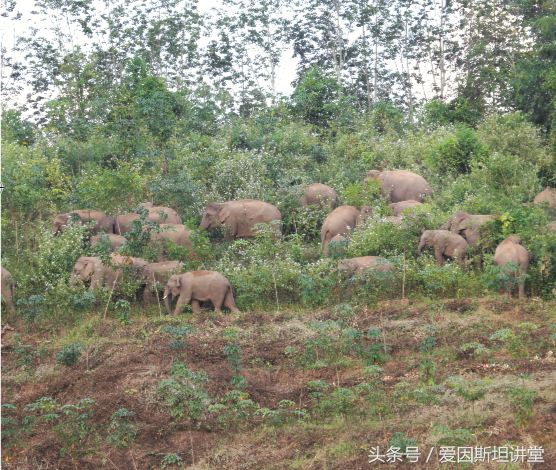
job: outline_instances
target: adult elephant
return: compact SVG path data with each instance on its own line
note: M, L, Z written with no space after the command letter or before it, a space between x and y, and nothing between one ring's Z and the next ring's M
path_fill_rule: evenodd
M338 207L327 216L321 229L321 244L325 254L328 254L327 247L331 240L338 235L348 236L351 230L355 229L363 222L372 216L372 209L368 206L363 206L361 210L358 210L357 207L349 205L343 205Z
M433 194L432 189L426 180L421 176L409 171L405 170L382 171L376 170L370 170L365 178L364 183L370 180L378 180L381 184L381 193L383 197L388 197L391 203L413 200L422 203Z
M338 205L338 198L334 189L326 185L319 183L315 183L307 186L303 186L304 195L299 200L299 201L303 207L308 206L317 206L320 211L325 207L329 208L329 210L334 210Z
M72 272L70 279L70 284L78 282L90 282L89 290L93 291L105 286L112 290L122 280L123 269L130 269L132 274L142 281L142 285L146 285L144 300L146 303L150 297L153 284L153 275L148 262L139 258L126 257L115 254L111 254L112 263L116 269L104 265L99 257L80 257L77 261Z
M95 233L105 232L105 233L110 234L114 233L114 218L101 211L89 210L77 210L67 213L58 214L55 218L53 224L52 233L55 234L62 231L68 224L70 220L75 219L77 223L84 224L94 220L96 223L92 230Z
M391 203L387 205L393 210L394 216L401 216L405 210L415 206L421 204L421 202L413 200L406 200L408 201L403 201L395 203Z
M348 259L344 259L338 262L338 267L337 269L343 273L345 277L350 278L357 276L361 276L368 271L374 271L384 273L393 273L395 270L394 265L384 258L376 256L367 256L363 257L360 257ZM363 285L366 281L362 279L358 281L358 285ZM350 284L348 288L348 292L351 292L353 288L353 284Z
M114 252L118 250L127 240L126 238L120 235L112 234L106 234L110 242L110 252ZM101 241L102 235L96 235L90 238L90 245L93 247L97 245Z
M176 224L182 224L182 221L177 212L173 209L168 207L162 206L155 206L151 203L141 203L140 206L146 208L149 213L148 215L149 219L159 223Z
M472 247L478 247L480 240L480 234L479 230L480 226L489 221L495 220L496 216L494 215L473 215L463 211L458 211L440 228L443 230L449 230L454 233L465 236L468 244Z
M164 294L164 301L168 314L172 314L168 296L171 295L173 300L177 296L179 296L173 315L176 316L180 313L180 305L192 303L190 304L194 314L200 312L200 302L212 302L215 312L221 311L222 304L235 313L240 313L235 304L231 285L227 278L218 272L202 270L200 271L192 271L177 275L172 275L169 279Z
M154 207L149 209L148 208L147 220L159 223L160 224L182 224L181 219L173 209L162 207ZM116 234L120 235L132 231L132 222L141 218L140 214L134 213L132 214L124 214L120 215L115 218L114 230ZM164 220L164 213L166 216L166 220Z
M548 203L548 207L551 213L556 215L556 188L552 188L547 186L544 191L538 194L534 199L534 204L543 204Z
M15 285L14 280L10 272L2 266L1 271L1 295L4 296L7 308L13 309L12 301L15 291Z
M186 230L184 226L180 224L160 224L160 228L165 229L164 231L152 234L152 240L169 240L175 243L176 245L185 247L189 250L193 250L189 237L194 232L191 230ZM159 250L159 255L157 261L161 262L165 261L164 250L161 246Z
M281 234L281 225L282 217L280 211L273 205L262 201L250 199L245 200L229 201L224 203L212 202L207 205L204 211L200 227L204 230L210 230L225 225L224 236L225 241L232 241L236 238L254 238L256 234L256 230L255 225L261 223L270 224L274 221L280 221L277 228Z
M519 270L513 271L509 269L505 272L510 276L519 277L524 274L527 274L529 263L534 256L533 253L529 253L525 247L524 247L520 238L516 236L508 236L496 249L493 261L495 266L502 268L506 267L506 263L512 262L519 266ZM518 285L518 295L520 299L524 297L524 279ZM511 292L511 284L506 291L505 296L509 300Z
M421 250L425 247L430 247L434 248L436 261L438 266L443 266L447 257L457 258L459 265L465 265L465 260L468 244L464 238L452 232L444 230L427 230L422 234L418 249L418 256L421 256Z

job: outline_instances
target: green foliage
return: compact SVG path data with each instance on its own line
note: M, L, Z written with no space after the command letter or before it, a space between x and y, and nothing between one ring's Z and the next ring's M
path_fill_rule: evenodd
M297 420L307 419L308 415L305 411L293 409L297 405L292 400L283 400L278 403L279 409L271 410L267 408L259 408L255 414L261 416L266 422L272 426L282 426L290 424Z
M116 317L121 326L126 326L131 323L129 317L130 310L131 306L130 302L124 299L118 299L114 306L116 310Z
M355 206L360 211L362 206L371 205L381 194L381 181L371 179L364 184L362 183L352 183L347 186L343 192L342 199L343 204L351 205Z
M36 357L39 353L39 351L35 350L33 346L29 345L25 345L21 343L21 335L13 335L12 338L15 343L15 345L13 349L13 353L16 358L16 365L21 368L25 369L28 374L32 374L32 367L36 361Z
M479 141L477 136L473 130L467 127L458 127L456 131L455 135L450 135L431 149L429 154L425 156L425 163L431 170L439 174L451 173L462 174L470 172L472 163L480 165L488 156L488 150L486 146Z
M432 359L426 358L420 361L418 365L419 371L421 378L421 384L423 387L428 386L435 386L434 374L437 368L436 364Z
M227 428L234 426L239 426L244 423L257 413L257 406L249 397L249 393L237 390L232 390L227 393L222 401L215 405L211 405L209 408L209 412L218 414L217 421L222 424Z
M162 407L170 412L174 419L180 420L184 417L189 420L196 420L200 419L207 407L207 402L210 398L206 388L209 380L205 372L194 372L188 369L183 363L175 362L169 372L170 378L160 382L156 392L162 401Z
M43 397L39 401L25 406L25 411L30 411L39 415L38 420L50 423L51 428L63 444L61 451L62 456L69 454L73 456L79 455L84 449L83 448L85 438L93 432L93 427L88 423L93 415L92 407L97 404L91 398L85 398L81 400L76 404L58 405L55 400L49 397Z
M81 356L81 352L85 349L84 345L81 343L73 343L63 347L60 352L56 353L54 356L59 364L65 365L67 367L71 367L78 363Z
M389 442L389 448L394 448L398 452L404 454L407 452L407 448L410 447L417 448L417 443L414 439L410 439L406 437L404 433L399 432L395 432L392 436Z
M320 305L325 303L329 295L329 290L332 285L332 280L327 278L315 279L306 274L301 274L298 279L298 283L300 288L300 297L303 304L309 307L317 307Z
M473 434L469 430L465 429L460 429L452 430L449 426L445 425L440 425L434 427L432 431L433 436L437 437L436 444L440 446L449 446L462 447L469 444L473 441Z
M43 311L43 305L45 301L44 296L40 295L33 295L26 299L20 299L17 301L17 305L20 306L26 320L30 323L32 323L42 315Z
M161 329L161 333L167 334L173 337L174 341L170 342L168 346L173 350L182 350L186 348L187 344L180 339L196 334L196 330L190 325L186 324L184 325L176 326L172 326L168 325Z
M483 110L463 96L460 96L447 103L445 103L438 99L435 99L427 102L424 107L425 111L424 121L434 126L438 125L461 124L474 127L481 117Z
M467 343L461 346L461 350L467 353L468 351L473 356L485 360L491 357L492 353L491 349L487 348L482 344L478 342L473 342L471 343Z
M176 454L172 453L168 453L170 454L166 454L161 463L162 468L166 468L169 466L173 465L182 466L183 464L183 459Z
M230 369L235 372L237 372L242 369L242 364L243 356L241 347L233 341L236 341L238 336L236 330L229 329L224 332L224 338L230 341L223 349L224 354L226 354Z
M22 113L23 112L9 109L2 109L1 128L2 140L8 143L14 143L23 146L28 146L34 144L35 140L34 129L35 131L35 126L32 122L22 119Z
M34 416L26 416L20 421L9 415L13 412L17 411L17 407L8 403L2 404L1 431L2 445L7 451L7 455L11 457L17 453L18 448L22 449L25 445L25 436L33 431L36 421Z
M458 396L462 397L466 401L470 401L472 404L473 416L475 419L474 405L475 401L482 400L491 387L491 379L486 379L474 381L467 381L460 377L449 377L446 381L446 385L452 388Z
M85 310L90 308L94 305L95 299L93 292L84 292L81 296L77 295L70 295L67 300L68 304L74 308L79 311Z
M125 408L121 408L114 413L110 418L111 422L109 428L111 432L106 438L106 441L113 447L117 449L122 449L128 446L135 438L139 427L129 419L136 413Z

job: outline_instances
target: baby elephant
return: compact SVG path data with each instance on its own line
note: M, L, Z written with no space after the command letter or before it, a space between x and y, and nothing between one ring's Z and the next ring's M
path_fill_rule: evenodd
M418 249L418 255L420 256L423 247L434 247L436 261L438 266L444 266L446 257L456 257L460 265L465 265L465 257L468 244L463 237L446 230L427 230L422 234Z
M227 278L218 272L212 271L201 270L199 271L192 271L177 275L172 275L169 279L164 294L164 301L168 314L172 314L171 311L168 297L171 293L173 299L177 296L179 296L173 315L176 316L180 313L180 305L190 303L194 314L200 312L200 301L210 301L214 306L216 312L220 311L223 304L235 313L239 313L234 300L231 285Z
M504 267L508 262L512 262L518 265L521 272L508 270L506 273L511 276L518 277L523 274L527 273L528 267L531 260L534 256L533 253L529 253L525 247L524 247L520 238L516 236L509 236L498 246L495 252L493 261L495 266ZM524 297L524 282L521 282L518 287L518 295L520 299ZM511 285L506 292L506 298L509 299L510 295Z
M390 273L394 273L394 267L387 259L376 256L367 256L341 260L338 264L338 270L342 271L347 278L350 278L354 276L360 276L369 271L374 271ZM348 293L352 293L354 286L352 282L348 287ZM362 279L358 282L358 285L363 285L366 281Z
M108 236L110 243L110 252L114 252L118 250L127 240L126 238L120 235L110 234L105 234ZM90 238L90 245L93 247L99 243L101 239L101 235L96 235Z

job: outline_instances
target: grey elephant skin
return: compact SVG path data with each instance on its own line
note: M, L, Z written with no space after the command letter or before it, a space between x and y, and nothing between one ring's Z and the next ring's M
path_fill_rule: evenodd
M495 220L496 215L473 215L463 211L458 211L440 228L443 230L449 230L454 233L465 236L467 242L471 247L475 247L479 246L480 239L479 227L485 223Z
M518 277L522 274L527 274L529 264L534 256L533 253L528 252L526 248L524 247L520 238L516 236L509 236L497 247L495 252L493 262L495 266L503 268L508 262L512 262L518 265L521 272L507 270L506 272L509 276ZM525 287L524 282L518 283L518 295L520 299L525 297ZM511 287L505 293L506 299L510 299Z
M304 196L299 199L300 202L303 207L308 206L317 206L319 210L326 208L333 211L338 205L338 198L334 189L326 185L319 183L315 183L307 186L303 186Z
M534 204L548 204L548 207L551 214L556 215L556 188L552 188L547 186L545 189L534 198Z
M424 247L430 247L434 248L436 261L438 266L443 266L447 257L452 258L456 257L459 264L461 265L465 265L466 255L468 244L463 237L452 232L444 230L427 230L422 234L418 249L418 256L420 256L421 252Z
M14 280L10 272L2 266L1 271L1 295L4 296L7 308L13 309L12 301L15 291L15 285Z
M374 271L392 273L395 271L394 266L387 260L378 256L367 256L361 257L340 260L338 264L338 270L342 272L348 278L355 276L360 276L369 271ZM348 287L348 292L352 291L354 286L351 283ZM366 280L359 280L357 285L363 285Z
M184 264L178 261L162 261L164 262L150 263L150 269L155 283L158 291L164 291L166 287L168 281L171 276L175 274L179 274L183 270Z
M147 220L159 223L160 224L182 224L182 220L178 215L176 211L170 208L159 206L161 207L156 207L150 208L147 216ZM119 235L132 231L131 223L135 220L140 219L140 215L136 213L132 214L123 214L115 217L114 232ZM166 220L160 215L160 211L164 212L167 215Z
M99 233L104 231L105 233L110 234L114 233L114 218L107 216L107 214L101 211L77 210L68 213L58 214L53 223L52 233L55 234L62 231L65 226L67 226L71 215L76 214L79 218L78 223L86 223L92 220L96 221L96 225L92 229L93 233Z
M419 202L424 202L426 198L430 198L433 193L432 189L426 180L421 176L406 170L396 170L388 171L370 170L367 175L364 181L365 183L372 179L377 180L381 182L381 193L383 197L388 197L391 203L413 200Z
M70 279L70 284L78 282L90 282L89 290L93 291L105 286L112 290L121 281L122 275L122 268L127 265L134 274L143 281L142 284L146 285L145 293L143 297L144 303L149 300L153 283L153 276L148 262L139 258L132 258L111 254L112 263L117 267L116 271L109 266L104 266L101 259L97 257L80 257L77 261L73 269Z
M191 303L191 306L194 313L200 312L200 302L212 302L216 313L221 310L223 305L235 313L240 313L235 304L231 285L227 278L218 272L202 270L200 271L192 271L177 275L172 275L169 279L164 294L164 301L168 314L172 314L169 301L170 294L174 300L176 296L179 296L173 315L176 316L180 313L180 306Z
M208 204L204 211L200 227L204 230L211 230L224 225L224 237L225 241L232 241L236 238L254 238L256 234L256 230L255 225L261 223L270 224L274 221L279 221L276 227L280 234L282 217L280 212L274 205L258 200L246 199L248 200L229 201L224 203L212 202ZM277 233L276 237L281 236Z
M160 228L164 229L161 233L152 233L152 240L169 240L175 243L176 245L185 247L189 250L193 250L189 237L194 232L191 230L186 230L184 226L179 224L160 224ZM165 261L164 248L159 248L157 261L160 262Z
M325 220L321 229L321 245L326 255L327 253L327 247L330 241L335 237L339 235L345 236L349 235L350 231L355 229L363 222L372 216L372 209L368 206L363 206L361 210L358 210L357 207L349 205L342 205L337 208L328 215Z
M105 234L108 236L110 243L110 252L114 252L118 250L127 240L126 238L120 235L112 234ZM101 241L102 235L96 235L90 238L90 245L93 247L97 245Z
M398 217L402 215L405 210L415 206L417 205L421 205L421 202L413 200L406 200L408 201L403 201L395 203L391 203L387 205L393 210L394 216Z

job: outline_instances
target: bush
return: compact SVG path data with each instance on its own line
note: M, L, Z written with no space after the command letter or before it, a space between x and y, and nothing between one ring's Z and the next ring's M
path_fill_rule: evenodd
M71 367L78 363L81 356L81 352L85 349L84 345L80 343L75 343L64 346L61 351L54 355L58 363L66 366L67 367Z

